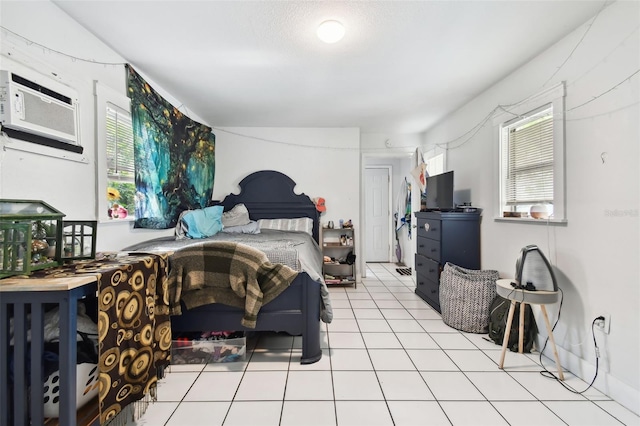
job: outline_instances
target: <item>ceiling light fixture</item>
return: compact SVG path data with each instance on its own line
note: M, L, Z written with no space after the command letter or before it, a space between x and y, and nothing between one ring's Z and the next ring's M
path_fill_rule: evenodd
M345 29L343 25L339 22L334 20L328 20L321 23L318 28L317 34L320 39L326 43L334 43L342 39L345 33Z

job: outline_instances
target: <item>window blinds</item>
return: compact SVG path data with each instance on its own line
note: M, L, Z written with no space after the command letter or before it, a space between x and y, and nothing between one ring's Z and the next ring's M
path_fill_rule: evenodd
M130 180L134 178L134 168L133 135L132 124L130 114L110 104L107 105L106 126L107 160L107 174L109 179L120 180Z
M508 145L506 167L506 205L517 205L543 203L553 203L554 196L553 153L553 112L551 107L539 113L504 129L508 134Z

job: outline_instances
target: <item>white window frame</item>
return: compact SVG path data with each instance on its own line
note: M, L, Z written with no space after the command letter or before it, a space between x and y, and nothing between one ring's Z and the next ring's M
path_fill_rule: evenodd
M96 148L97 173L96 215L100 223L113 222L130 222L135 220L135 212L129 212L127 218L115 221L110 219L108 215L109 204L106 197L108 181L107 170L107 156L106 127L107 105L110 104L125 111L130 111L130 99L125 95L95 81L94 84L94 91L96 102L96 139L97 143Z
M494 212L494 220L499 221L524 223L563 224L567 222L566 214L565 155L565 86L563 82L547 90L530 97L516 106L505 108L506 111L494 118L493 123L496 133L494 156L496 163L494 170L495 205ZM527 217L502 217L506 205L504 188L506 177L503 171L503 128L507 127L519 117L528 117L546 106L551 106L553 110L553 154L554 158L553 169L554 177L553 182L553 215L544 220Z

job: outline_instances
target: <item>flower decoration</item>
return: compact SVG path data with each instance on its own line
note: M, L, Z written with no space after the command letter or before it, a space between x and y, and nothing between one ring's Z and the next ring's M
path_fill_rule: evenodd
M110 202L110 206L108 210L108 216L113 219L123 218L127 217L128 213L127 209L116 202L120 200L120 193L117 189L112 187L107 187L107 198Z
M115 201L117 201L120 197L120 193L117 189L110 187L108 187L107 190L107 199L112 202Z

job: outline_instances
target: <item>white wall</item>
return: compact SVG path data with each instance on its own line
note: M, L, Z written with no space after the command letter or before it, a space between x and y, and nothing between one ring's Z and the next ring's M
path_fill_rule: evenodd
M96 196L102 196L103 190L96 188L96 150L105 149L96 142L93 80L124 93L126 84L124 65L106 65L87 62L52 52L59 51L77 58L86 58L101 62L124 63L124 59L83 28L50 2L38 2L36 8L32 2L3 2L0 22L2 26L35 43L31 43L9 33L2 33L2 67L21 63L44 74L55 72L61 82L77 89L79 94L81 135L85 162L77 162L9 149L0 152L0 198L42 199L65 213L67 219L96 219ZM289 175L298 184L295 190L313 197L323 196L328 204L322 220L352 219L357 227L359 219L359 190L360 184L359 129L301 129L233 128L228 130L238 134L216 130L216 173L213 198L218 199L229 193L238 191L238 182L248 173L264 169L277 170ZM174 230L133 230L131 222L112 221L101 223L98 228L97 247L99 251L116 250L146 239L172 234ZM146 76L144 70L134 65L135 69L174 106L183 104ZM207 123L189 110L188 115L195 120L210 125L216 123ZM16 141L3 139L0 143L12 146ZM258 140L246 136L253 136L266 140Z
M585 34L587 23L451 115L425 134L425 149L454 140L477 124L498 105L514 103L562 81L566 81L566 184L568 225L564 226L495 222L494 202L497 185L494 175L498 166L494 146L498 143L497 132L490 120L471 140L458 148L448 150L447 169L455 171L455 188L470 188L473 204L484 209L482 224L482 268L499 270L504 278L513 276L515 259L521 247L528 244L538 244L555 267L564 296L561 319L554 333L561 355L562 364L588 383L594 377L595 359L591 330L591 321L603 312L612 314L610 335L595 332L601 354L599 375L595 387L640 414L640 360L639 219L639 85L640 76L628 77L640 69L640 47L638 29L640 22L640 3L619 1L606 8L597 18L582 42L564 66L550 79ZM583 107L570 110L621 83L620 86ZM459 146L462 138L448 147ZM558 312L557 304L548 311Z

